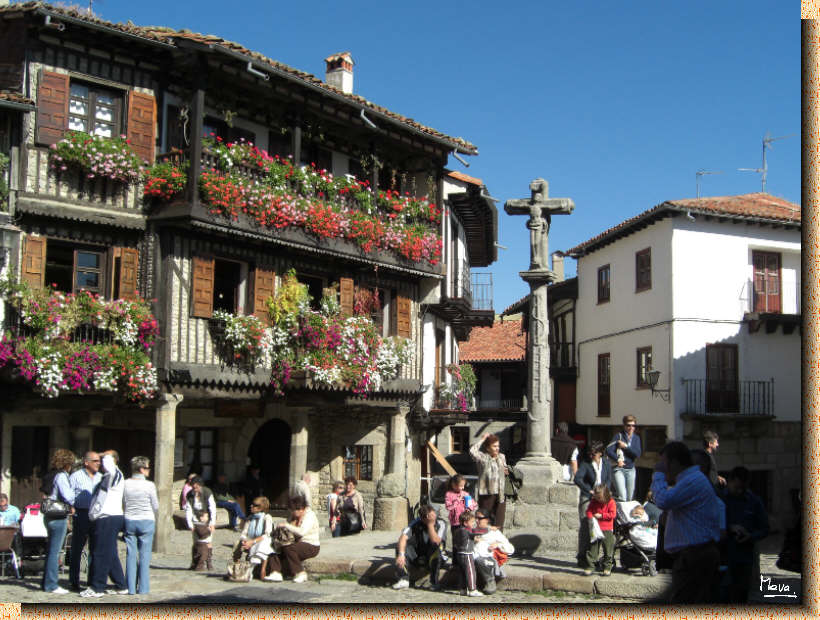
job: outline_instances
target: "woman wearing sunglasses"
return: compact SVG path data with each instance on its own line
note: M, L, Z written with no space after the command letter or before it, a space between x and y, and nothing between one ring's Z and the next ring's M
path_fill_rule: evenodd
M250 505L250 513L244 523L239 540L234 548L233 557L234 561L241 559L243 553L247 553L248 559L252 565L261 565L260 578L264 578L265 565L268 557L273 551L271 544L271 534L273 530L273 518L267 513L270 509L270 501L265 497L261 496L255 498Z
M636 418L632 415L625 415L623 419L624 429L618 432L608 446L606 451L613 467L612 478L614 496L619 501L632 501L634 493L636 472L635 467L635 461L641 456L641 439L635 432L636 426Z

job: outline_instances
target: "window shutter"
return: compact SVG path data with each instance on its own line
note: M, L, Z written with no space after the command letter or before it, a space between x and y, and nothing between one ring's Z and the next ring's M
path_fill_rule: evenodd
M120 257L119 273L115 275L119 278L119 298L127 300L135 300L138 296L137 284L138 264L138 251L133 248L115 248L115 254L118 253Z
M207 318L211 318L213 313L214 266L214 259L209 257L199 256L192 257L192 314L194 317Z
M344 316L352 316L353 312L354 298L354 282L352 278L340 278L340 301L341 311Z
M68 126L69 86L69 79L67 75L41 70L37 99L37 122L36 141L41 144L51 145L62 139Z
M410 338L411 336L411 303L409 298L399 295L396 299L396 315L397 335L401 337Z
M38 237L26 236L23 252L23 263L21 273L21 280L34 288L41 288L45 285L44 278L47 242L45 237Z
M129 102L127 124L127 136L133 149L139 157L153 164L154 158L156 114L156 103L153 96L142 93L131 91L128 98Z
M275 294L275 281L276 273L272 270L257 267L254 271L253 288L253 314L267 325L271 325L268 312L267 300Z

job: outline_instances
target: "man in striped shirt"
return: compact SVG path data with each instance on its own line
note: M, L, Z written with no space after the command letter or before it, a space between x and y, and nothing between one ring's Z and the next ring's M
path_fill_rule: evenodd
M693 462L688 447L681 442L669 442L661 452L661 459L655 467L651 488L657 506L667 513L664 540L664 551L675 556L673 567L673 588L669 602L682 604L705 603L711 602L714 583L717 581L720 558L718 543L720 539L720 503L709 480Z

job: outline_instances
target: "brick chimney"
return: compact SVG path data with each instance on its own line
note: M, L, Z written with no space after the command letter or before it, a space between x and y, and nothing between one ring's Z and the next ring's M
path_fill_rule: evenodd
M354 62L350 52L343 52L332 55L325 59L326 65L326 83L339 89L348 94L353 93L353 68Z
M562 253L558 252L554 252L552 255L552 270L556 276L556 282L564 281L565 277L564 268L564 257Z

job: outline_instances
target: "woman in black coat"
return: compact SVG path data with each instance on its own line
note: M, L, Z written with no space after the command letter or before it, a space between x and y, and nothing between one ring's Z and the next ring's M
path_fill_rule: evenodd
M591 498L592 490L596 484L603 484L611 488L612 476L612 469L608 461L604 457L604 444L599 441L592 441L587 452L588 458L581 463L574 477L574 483L580 488L579 511L579 527L577 560L579 566L585 565L586 552L590 545L589 536L589 528L586 522L585 514Z

